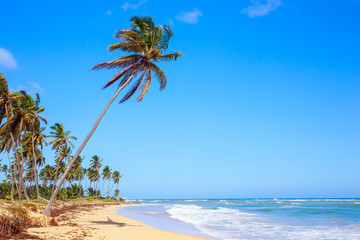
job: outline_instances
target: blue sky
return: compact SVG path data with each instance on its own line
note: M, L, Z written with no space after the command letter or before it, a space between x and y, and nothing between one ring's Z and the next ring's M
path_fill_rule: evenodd
M194 198L257 197L359 197L360 139L360 57L359 0L309 1L284 0L201 1L187 1L140 0L118 1L99 1L5 1L1 3L0 71L6 76L13 90L25 89L32 94L39 91L49 125L60 122L78 138L77 147L81 143L105 105L115 91L116 87L100 90L116 71L89 71L95 64L116 58L121 52L107 53L106 48L117 41L112 37L116 30L129 28L129 17L133 15L151 15L157 24L170 24L176 33L168 49L182 52L185 56L175 63L160 64L169 79L165 91L159 92L155 81L143 102L137 103L134 98L123 104L113 104L83 152L87 163L93 154L97 154L104 158L104 162L124 175L120 183L121 195L130 198ZM52 164L53 152L45 150L47 164Z

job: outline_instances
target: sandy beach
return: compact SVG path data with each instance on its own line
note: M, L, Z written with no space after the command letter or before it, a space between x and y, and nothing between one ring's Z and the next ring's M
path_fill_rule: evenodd
M163 231L143 223L117 214L117 209L120 205L106 205L104 206L94 206L80 207L63 213L55 218L59 225L60 226L53 226L37 228L29 228L27 233L32 236L42 239L63 240L74 239L72 240L89 239L118 240L191 240L200 240L211 239L172 232ZM113 222L108 222L108 215L112 221Z

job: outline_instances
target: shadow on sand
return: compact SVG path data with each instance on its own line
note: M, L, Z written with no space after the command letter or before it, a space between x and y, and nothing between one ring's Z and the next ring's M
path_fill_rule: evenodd
M117 222L111 221L113 222L107 221L92 221L91 223L97 224L110 225L114 225L119 227L132 226L141 226L139 225L131 225L123 223Z

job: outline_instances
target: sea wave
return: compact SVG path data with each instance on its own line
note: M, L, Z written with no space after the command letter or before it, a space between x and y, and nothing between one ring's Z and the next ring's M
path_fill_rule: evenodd
M274 240L276 239L291 240L305 239L310 240L327 239L331 240L346 239L360 239L360 224L354 224L350 225L333 227L329 226L302 226L274 220L255 214L241 211L237 209L225 208L221 207L215 208L208 208L195 205L176 204L167 209L167 213L173 218L193 225L204 233L216 238L227 240L244 239L259 239Z

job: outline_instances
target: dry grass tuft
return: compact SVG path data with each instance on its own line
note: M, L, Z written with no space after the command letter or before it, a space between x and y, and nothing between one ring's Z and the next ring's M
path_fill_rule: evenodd
M0 218L0 236L5 237L9 237L18 234L22 231L22 222L21 217L15 216L11 216L1 215Z

